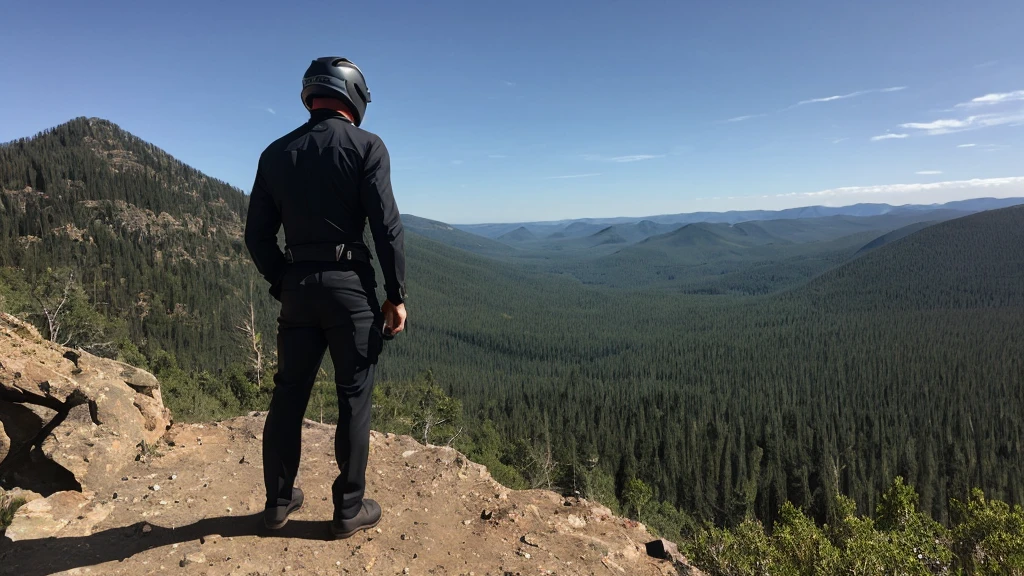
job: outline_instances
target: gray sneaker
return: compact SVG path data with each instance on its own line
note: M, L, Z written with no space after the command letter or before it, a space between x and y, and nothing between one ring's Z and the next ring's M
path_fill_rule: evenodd
M364 499L359 513L353 519L335 519L330 524L330 533L334 539L345 539L350 537L363 530L371 529L377 526L381 519L382 515L382 511L380 505L375 501L371 499Z
M304 500L304 495L301 489L293 487L292 492L292 497L290 503L286 506L266 507L264 513L264 525L269 529L274 530L282 528L287 522L288 516L293 512L301 508Z

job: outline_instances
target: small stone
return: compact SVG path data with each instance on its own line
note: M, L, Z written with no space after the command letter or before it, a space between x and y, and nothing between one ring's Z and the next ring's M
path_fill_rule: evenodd
M523 555L525 559L530 559L531 557L532 556L528 553L524 553Z
M408 535L403 533L403 534L400 535L400 539L404 541L409 539Z
M126 476L124 476L120 479L123 481L128 481L129 478Z
M151 490L155 491L159 491L161 488L159 485L155 484L151 486Z
M176 474L172 474L169 478L169 480L176 480L177 476Z
M167 505L168 503L167 501L163 500L162 500L158 503L161 505Z
M410 574L410 569L407 567L406 566L403 570L403 574Z
M147 535L151 533L152 531L152 527L147 523L148 524L143 524L141 531L143 535Z
M116 500L117 498L118 500L118 493L116 492L115 491L112 495L112 499Z
M291 571L291 567L292 566L288 565L283 568L282 572L289 572Z
M467 526L471 524L472 521L470 520L464 520L462 523Z

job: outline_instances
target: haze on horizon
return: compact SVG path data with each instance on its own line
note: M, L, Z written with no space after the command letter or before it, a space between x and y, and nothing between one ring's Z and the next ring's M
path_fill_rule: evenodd
M362 5L357 18L312 1L282 6L259 0L241 9L193 1L166 5L119 2L15 5L6 10L0 44L0 77L9 89L0 91L0 142L28 136L81 115L106 118L208 174L248 191L262 148L306 119L298 95L300 74L313 56L346 55L365 69L373 97L364 127L381 135L391 151L395 189L402 212L452 223L515 222L866 203L930 204L968 198L1024 196L1020 151L1024 141L1024 44L1017 25L1024 17L1024 4L1012 0L873 2L836 5L797 0L771 5L750 2L705 4L584 2L466 5L446 1L428 6L406 0Z

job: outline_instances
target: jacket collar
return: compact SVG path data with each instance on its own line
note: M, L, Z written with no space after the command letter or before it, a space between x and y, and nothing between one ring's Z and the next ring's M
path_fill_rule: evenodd
M353 124L346 116L335 110L321 108L310 111L310 118L309 122L315 124L331 118L339 118L348 123Z

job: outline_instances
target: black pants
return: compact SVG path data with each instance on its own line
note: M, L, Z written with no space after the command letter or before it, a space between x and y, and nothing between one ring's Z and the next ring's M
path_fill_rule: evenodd
M383 320L374 289L373 269L368 266L359 266L356 270L320 269L325 265L294 264L283 279L281 297L282 308L278 323L278 370L274 377L275 387L264 430L263 447L264 474L267 491L267 506L281 506L289 503L300 460L302 423L313 385L325 352L329 348L335 369L339 411L335 443L336 459L341 472L332 487L335 519L353 518L360 510L365 488L365 476L369 447L371 399L375 365L383 343L381 332Z

